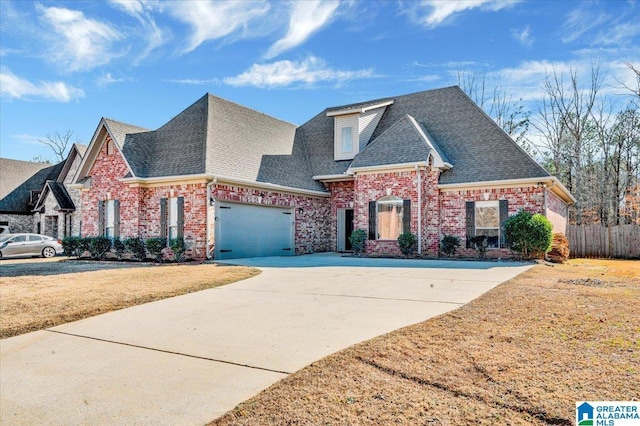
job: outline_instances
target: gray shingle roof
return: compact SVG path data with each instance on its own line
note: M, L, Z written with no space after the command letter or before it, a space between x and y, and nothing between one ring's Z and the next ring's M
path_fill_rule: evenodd
M32 197L32 193L40 193L46 181L50 180L55 181L64 166L64 162L39 170L6 196L0 200L0 213L30 214L37 199Z
M547 172L522 150L457 86L340 106L326 109L298 128L293 125L223 99L207 94L155 132L113 121L108 124L116 139L122 139L123 152L137 177L152 177L197 174L210 174L253 181L265 182L303 189L325 190L321 184L313 180L311 176L344 174L352 161L334 161L334 117L327 117L327 112L362 108L390 101L367 146L353 161L354 166L425 161L429 148L409 121L414 120L444 161L452 164L453 168L440 174L440 183L460 183L550 176Z
M375 139L370 142L363 151L356 155L350 167L362 167L382 165L410 163L412 162L427 161L431 148L427 145L422 137L418 132L409 115L405 115Z
M425 127L454 168L441 173L440 184L475 182L549 176L548 172L539 165L527 154L457 86L454 86L396 97L394 104L389 106L372 136L372 141L405 115L409 114Z
M17 160L2 158L0 158L0 199L6 196L38 171L51 166L50 164L44 163L39 163Z
M44 207L47 195L50 193L54 196L59 210L64 211L75 211L75 206L63 184L55 181L47 181L45 184L41 194L40 194L38 202L32 210L37 211Z
M256 181L258 177L263 155L289 155L292 151L295 129L293 125L223 99L207 94L191 105L167 123L155 131L149 131L126 135L123 152L137 177L153 177L186 175L210 173L216 175Z

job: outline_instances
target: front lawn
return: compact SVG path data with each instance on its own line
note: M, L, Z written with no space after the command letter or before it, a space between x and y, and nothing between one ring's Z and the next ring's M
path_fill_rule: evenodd
M245 279L257 275L260 271L253 268L207 264L179 265L147 265L103 263L60 262L59 258L48 261L20 260L2 261L3 276L0 282L0 338L5 338L140 304L219 286ZM87 267L97 270L67 273L80 267ZM14 271L20 264L28 262L26 270Z

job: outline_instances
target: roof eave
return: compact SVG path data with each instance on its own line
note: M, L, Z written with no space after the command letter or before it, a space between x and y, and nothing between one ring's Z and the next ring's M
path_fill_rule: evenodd
M562 199L567 204L574 204L577 200L559 180L554 176L542 176L540 177L526 178L473 182L467 182L447 184L438 184L438 188L443 191L452 191L469 189L486 188L514 187L523 186L527 186L548 185L548 189L552 191Z
M354 180L354 176L349 174L344 173L344 174L322 175L317 175L312 177L314 180L324 182L330 182L349 181Z
M384 107L394 104L394 100L389 101L383 102L378 103L357 108L344 108L339 110L329 111L326 114L327 117L332 117L336 116L354 114L358 114L366 112L373 109Z
M416 165L418 167L426 168L428 165L427 161L415 161L417 162L397 163L393 164L375 165L369 166L349 167L346 173L351 174L366 172L385 171L389 170L408 169L415 169Z

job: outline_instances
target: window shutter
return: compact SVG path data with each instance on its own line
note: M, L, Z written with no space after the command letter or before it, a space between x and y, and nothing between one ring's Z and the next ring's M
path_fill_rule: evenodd
M499 200L499 209L500 231L500 247L503 248L507 246L507 242L504 237L505 235L505 223L508 217L508 200Z
M184 197L178 197L177 202L177 237L179 238L183 238L184 234Z
M407 200L403 200L403 233L410 233L411 231L411 200L409 199L405 199Z
M103 201L98 201L98 234L99 236L103 236L105 232L104 226L105 224L105 202Z
M471 248L471 244L470 240L475 236L475 202L471 201L467 201L466 204L466 248Z
M167 236L167 198L161 198L160 201L160 237L162 238L166 238Z
M119 238L120 236L120 205L119 200L114 200L114 238Z
M370 201L369 204L369 233L368 231L369 237L368 235L369 240L374 240L377 238L376 235L377 231L376 226L377 206L375 201Z

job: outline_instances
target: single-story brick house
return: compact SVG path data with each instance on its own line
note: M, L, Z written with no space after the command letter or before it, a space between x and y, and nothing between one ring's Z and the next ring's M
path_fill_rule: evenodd
M397 235L410 231L419 237L418 253L436 257L442 235L456 235L464 242L474 235L487 235L490 246L488 256L508 257L501 230L502 221L520 209L545 214L554 225L554 232L565 232L568 205L576 201L567 189L524 151L457 86L325 109L300 127L211 95L207 94L158 129L153 131L102 118L76 175L76 186L82 190L82 235L185 237L189 256L223 258L274 255L288 255L350 249L348 237L353 229L367 230L366 252L377 254L398 254ZM467 246L458 251L462 255L473 255L473 250Z
M80 213L75 209L80 200L80 191L69 187L81 162L84 153L87 147L81 144L73 144L65 160L55 165L28 162L16 160L1 159L2 173L2 180L14 181L14 188L0 199L0 224L8 225L12 233L41 233L56 238L61 238L72 235L80 235ZM19 178L21 182L16 183Z

